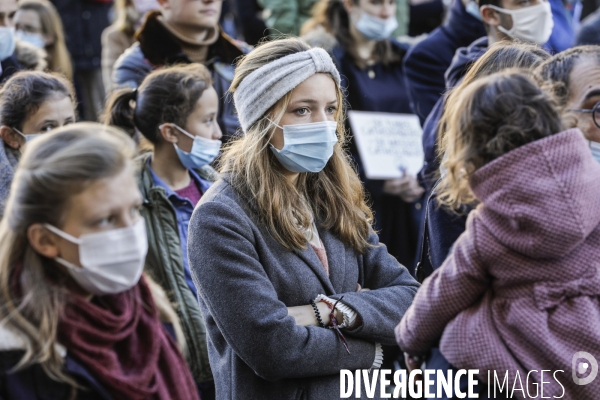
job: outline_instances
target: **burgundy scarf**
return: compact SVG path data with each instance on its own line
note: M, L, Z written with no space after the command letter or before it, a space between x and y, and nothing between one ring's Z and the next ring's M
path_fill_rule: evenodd
M168 400L199 400L197 389L187 365L175 342L167 332L159 320L158 312L146 281L143 277L135 287L121 294L97 297L90 302L78 296L73 296L66 309L58 330L58 341L67 348L69 353L82 363L116 400Z

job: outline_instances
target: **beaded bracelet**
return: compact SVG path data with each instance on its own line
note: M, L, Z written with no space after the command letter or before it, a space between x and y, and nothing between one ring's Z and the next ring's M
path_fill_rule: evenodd
M331 309L330 316L330 325L337 333L337 334L349 355L350 353L347 341L342 333L339 328L335 314L336 308L335 308L339 301L343 299L344 296L341 296L333 305L328 302L324 300L320 301L324 303Z
M326 328L326 325L324 324L320 315L320 313L316 304L314 300L312 300L311 298L310 303L314 310L319 326L323 328Z

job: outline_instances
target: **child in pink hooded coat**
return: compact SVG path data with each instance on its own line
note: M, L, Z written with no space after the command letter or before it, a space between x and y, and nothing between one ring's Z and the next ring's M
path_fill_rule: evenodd
M574 354L583 351L600 358L600 164L593 159L588 143L578 129L565 130L552 103L528 76L512 71L481 79L466 87L454 104L443 142L446 153L441 199L449 207L478 201L480 205L469 215L466 231L461 235L444 264L421 286L413 303L396 329L397 344L409 355L424 355L439 344L440 351L453 366L460 369L479 369L479 378L486 384L489 371L497 371L502 378L509 371L509 387L520 378L524 391L515 390L514 397L525 397L527 372L538 370L529 377L530 394L535 395L535 383L541 384L539 370L551 370L544 375L544 398L556 396L565 399L600 399L600 376L585 386L576 384L574 378L585 378L594 373L593 368L572 373Z

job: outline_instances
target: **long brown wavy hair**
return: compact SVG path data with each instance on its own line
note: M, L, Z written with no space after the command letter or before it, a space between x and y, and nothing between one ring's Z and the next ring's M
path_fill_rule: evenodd
M344 146L346 140L344 126L343 96L340 88L336 84L339 108L336 114L338 142L335 146L333 155L323 170L317 173L300 173L295 186L286 178L283 168L268 148L278 123L283 116L291 97L290 92L248 129L248 133L227 145L220 163L220 172L228 174L232 185L238 192L252 200L262 221L272 236L284 247L291 250L306 248L307 242L302 230L310 228L313 216L317 225L338 235L342 241L359 252L364 252L369 245L367 241L373 218L371 210L366 204L364 191ZM230 90L233 94L245 77L260 67L285 56L311 49L303 40L293 38L269 42L261 45L239 62Z

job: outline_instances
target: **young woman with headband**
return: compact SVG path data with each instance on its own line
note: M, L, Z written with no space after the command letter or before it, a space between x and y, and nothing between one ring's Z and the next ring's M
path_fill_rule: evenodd
M238 64L231 88L244 135L230 145L222 156L221 177L202 198L190 222L188 254L209 336L209 353L218 399L334 399L340 396L340 369L377 369L382 363L381 345L394 345L393 328L413 299L418 286L406 269L390 256L371 228L372 214L365 201L363 189L344 149L344 115L339 73L327 51L311 47L299 39L285 39L261 45Z
M138 212L143 200L135 182L134 143L118 129L87 123L63 127L28 144L15 175L5 217L0 224L0 398L25 400L62 399L194 400L199 398L191 373L170 331L174 331L180 345L185 344L177 318L163 291L142 275L148 245L144 221Z

